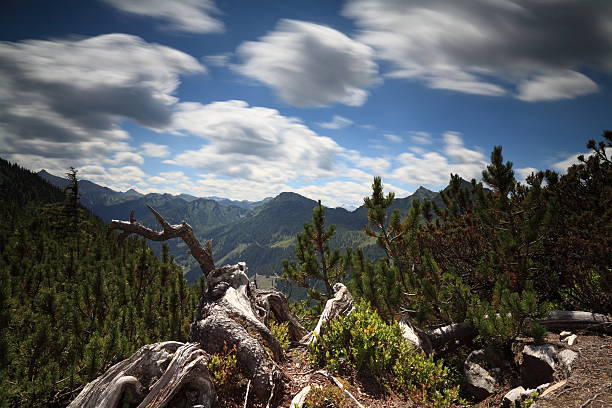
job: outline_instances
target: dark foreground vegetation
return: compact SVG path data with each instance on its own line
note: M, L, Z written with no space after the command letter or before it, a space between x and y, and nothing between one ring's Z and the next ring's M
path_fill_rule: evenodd
M606 150L612 147L612 132L605 131L603 142L589 141L590 154L562 175L549 171L532 174L524 184L516 181L511 163L504 161L501 148L495 147L481 183L464 181L454 175L442 195L444 205L416 201L406 217L388 211L394 200L393 193L384 193L381 178L374 178L372 195L364 200L369 213L365 234L375 238L386 256L371 260L359 248L333 249L329 244L335 229L325 226L325 209L319 205L313 210L313 221L297 239L295 260L284 263L285 278L309 289L311 301L292 305L294 314L303 318L304 327L313 328L320 310L338 293L336 282L343 281L356 301L351 313L326 322L325 329L301 342L290 330L290 323L264 319L274 338L272 364L291 364L296 358L290 347L307 344L298 365L318 368L370 386L381 395L390 393L412 405L449 406L467 403L471 397L461 391L460 366L469 348L492 346L508 355L517 338L541 338L546 330L536 322L554 309L591 311L603 314L612 313L612 164ZM123 239L79 205L76 172L70 172L73 182L62 192L25 169L0 161L0 365L0 406L65 406L89 382L148 343L170 340L185 342L189 339L189 324L201 318L202 306L220 307L235 274L224 283L221 296L210 284L217 270L204 271L210 281L188 286L166 249L158 260L142 239ZM240 350L229 341L209 358L208 366L220 406L241 406L249 387ZM397 321L408 321L425 330L460 322L470 328L468 338L451 344L424 345L422 351L406 342ZM306 399L305 407L352 406L346 395L333 387L316 388ZM291 384L274 403L291 401Z

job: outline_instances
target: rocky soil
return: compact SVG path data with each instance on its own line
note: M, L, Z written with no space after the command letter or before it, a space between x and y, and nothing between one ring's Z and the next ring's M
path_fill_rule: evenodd
M566 341L561 341L558 333L548 333L545 339L547 343L576 352L577 356L572 365L572 369L568 378L553 382L539 395L531 406L533 408L595 408L612 407L612 337L585 332L579 332L574 344L570 346ZM514 387L507 383L500 390L486 399L474 405L479 408L504 406L503 401L505 395Z

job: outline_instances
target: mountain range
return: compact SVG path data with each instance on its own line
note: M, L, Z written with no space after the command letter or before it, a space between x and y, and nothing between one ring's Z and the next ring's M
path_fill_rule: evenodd
M125 192L119 192L86 180L79 180L80 202L107 223L113 219L128 219L130 212L134 209L136 220L150 227L157 228L156 221L146 206L152 206L171 223L188 222L201 240L212 239L215 262L220 265L245 261L251 271L260 275L272 276L282 273L282 260L293 258L295 238L303 229L304 223L311 222L312 210L318 202L292 192L284 192L275 197L256 202L231 200L218 197L197 197L186 194L177 195L153 193L143 194L131 189ZM363 233L362 229L367 223L367 210L363 205L352 211L341 208L326 208L326 224L336 224L336 234L332 241L332 246L340 248L349 247L362 247L366 253L375 256L379 252L374 240ZM181 240L173 240L168 242L175 260L186 268L185 278L190 282L195 282L202 274ZM398 209L404 216L411 207L413 199L432 200L442 205L439 193L420 187L411 196L394 200L391 210ZM42 170L37 175L59 187L65 187L70 181ZM160 246L152 245L158 251Z

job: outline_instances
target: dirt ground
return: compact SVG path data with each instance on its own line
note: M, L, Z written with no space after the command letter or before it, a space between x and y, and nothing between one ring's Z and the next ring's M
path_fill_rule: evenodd
M569 408L595 408L612 407L612 337L608 336L584 335L578 334L577 343L568 347L579 354L574 362L572 371L570 376L564 384L554 391L538 400L532 407L537 408L554 408L558 407ZM564 344L558 341L558 335L550 335L548 341L554 344Z
M595 335L591 333L578 333L577 342L570 346L563 342L559 341L559 335L554 333L547 333L546 342L574 350L578 355L572 366L570 377L564 381L559 381L550 385L558 387L531 405L532 408L612 408L612 337L603 335ZM475 405L479 408L500 407L503 397L513 386L506 386L498 393Z
M559 334L549 333L546 338L547 342L569 348L578 353L570 377L566 380L554 383L558 388L536 401L531 408L612 408L612 337L603 335L595 335L591 333L578 333L577 342L571 346L559 341ZM279 407L290 407L291 398L307 385L317 385L324 387L332 384L329 378L317 373L308 359L306 350L302 348L289 350L287 359L282 368L287 380ZM401 395L384 393L372 388L368 379L341 378L347 388L364 407L373 408L408 408L421 406ZM514 385L508 384L500 392L473 406L479 408L500 407L504 396ZM347 399L347 407L358 407L355 403Z

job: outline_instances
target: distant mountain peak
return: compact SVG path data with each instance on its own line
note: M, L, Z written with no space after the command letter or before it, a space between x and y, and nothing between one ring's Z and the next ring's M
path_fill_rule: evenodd
M433 192L433 191L426 188L422 186L420 186L415 192L415 194L419 192Z
M284 201L288 200L295 201L315 201L294 192L282 192L276 196L272 201Z
M142 196L145 195L141 193L132 188L131 188L124 192L125 195L138 196Z

